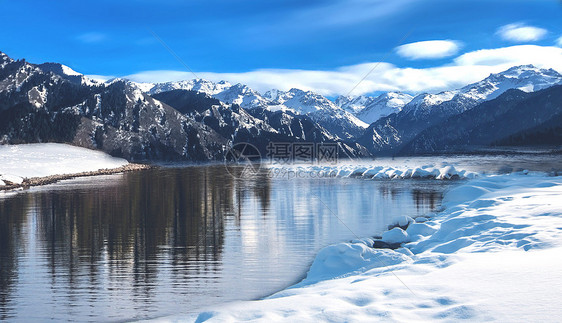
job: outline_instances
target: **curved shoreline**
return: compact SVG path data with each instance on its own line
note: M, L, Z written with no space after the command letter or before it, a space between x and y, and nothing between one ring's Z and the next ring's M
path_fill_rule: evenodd
M26 188L51 184L63 180L83 177L87 177L101 175L107 175L119 173L123 173L142 170L152 169L154 166L146 164L139 164L131 163L117 168L101 169L95 171L91 171L68 174L61 174L39 177L25 178L21 184L8 184L0 187L0 191L14 190L15 189Z

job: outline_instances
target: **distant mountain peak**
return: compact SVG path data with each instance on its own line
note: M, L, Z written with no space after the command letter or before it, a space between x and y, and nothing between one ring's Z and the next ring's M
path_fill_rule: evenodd
M492 73L487 79L495 79L504 77L511 78L517 78L537 76L539 75L560 78L562 78L562 75L551 68L546 69L537 67L531 64L523 65L514 66L504 71L497 73Z
M40 69L47 73L51 72L56 75L71 82L76 84L91 85L98 85L102 83L95 80L90 79L84 75L80 73L75 71L71 68L65 65L58 63L46 62L48 63L44 63L36 65Z
M455 102L456 108L462 110L472 107L481 102L493 99L497 97L509 89L517 89L527 92L531 92L539 90L562 83L562 75L554 70L539 68L531 64L525 65L513 66L508 69L498 73L493 73L481 81L469 84L459 89L441 92L436 94L422 93L413 98L411 102L404 107L404 111L415 114L426 113L428 109L446 102Z
M0 51L0 68L2 68L8 64L13 62L15 61L8 56L8 55L3 52Z

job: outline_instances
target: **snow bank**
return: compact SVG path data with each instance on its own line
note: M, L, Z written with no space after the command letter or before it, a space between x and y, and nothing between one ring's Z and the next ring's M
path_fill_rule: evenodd
M388 249L376 249L372 248L372 243L367 243L364 241L353 243L343 243L329 246L321 250L316 257L309 271L306 279L297 286L301 286L344 275L350 275L359 270L363 270L367 268L378 268L401 263L407 261L411 261L411 258Z
M127 160L112 157L102 152L63 144L47 143L42 144L8 145L0 145L0 182L0 186L4 182L21 183L23 178L40 177L61 174L70 174L109 168L117 168L128 164Z
M414 167L382 166L362 165L340 165L330 166L302 165L268 165L271 174L275 176L286 177L290 178L305 177L332 178L330 177L348 177L377 180L382 179L436 179L440 180L457 179L472 179L478 177L478 173L466 170L457 170L453 165L447 165L440 167L429 165Z
M479 321L485 320L508 321L555 321L562 316L562 309L559 305L562 286L562 201L562 178L518 175L501 175L472 181L449 192L445 198L447 202L445 209L425 222L410 222L405 232L408 238L398 250L368 248L369 239L330 246L320 251L304 281L261 301L233 303L190 317L180 316L165 318L157 321L233 322L238 321L452 321L462 320ZM388 232L403 230L397 227Z

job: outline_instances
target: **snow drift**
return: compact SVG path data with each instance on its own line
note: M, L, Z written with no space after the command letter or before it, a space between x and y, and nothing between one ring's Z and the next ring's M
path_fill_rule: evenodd
M193 317L177 316L157 320L162 321L232 322L237 321L453 321L461 320L534 321L554 321L562 315L562 309L558 306L562 280L562 260L559 256L562 248L562 178L514 174L488 177L471 181L452 190L445 196L444 209L430 218L417 221L409 221L406 230L397 227L387 232L403 230L406 238L396 250L371 248L372 239L365 239L329 246L320 251L304 280L297 285L259 301L234 303L211 309Z

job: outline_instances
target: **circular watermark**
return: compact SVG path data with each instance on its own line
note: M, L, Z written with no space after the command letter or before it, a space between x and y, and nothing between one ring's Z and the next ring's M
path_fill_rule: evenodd
M262 159L261 154L257 147L249 143L243 142L235 144L226 151L225 158L225 166L230 175L236 178L245 178L255 176L260 171Z

